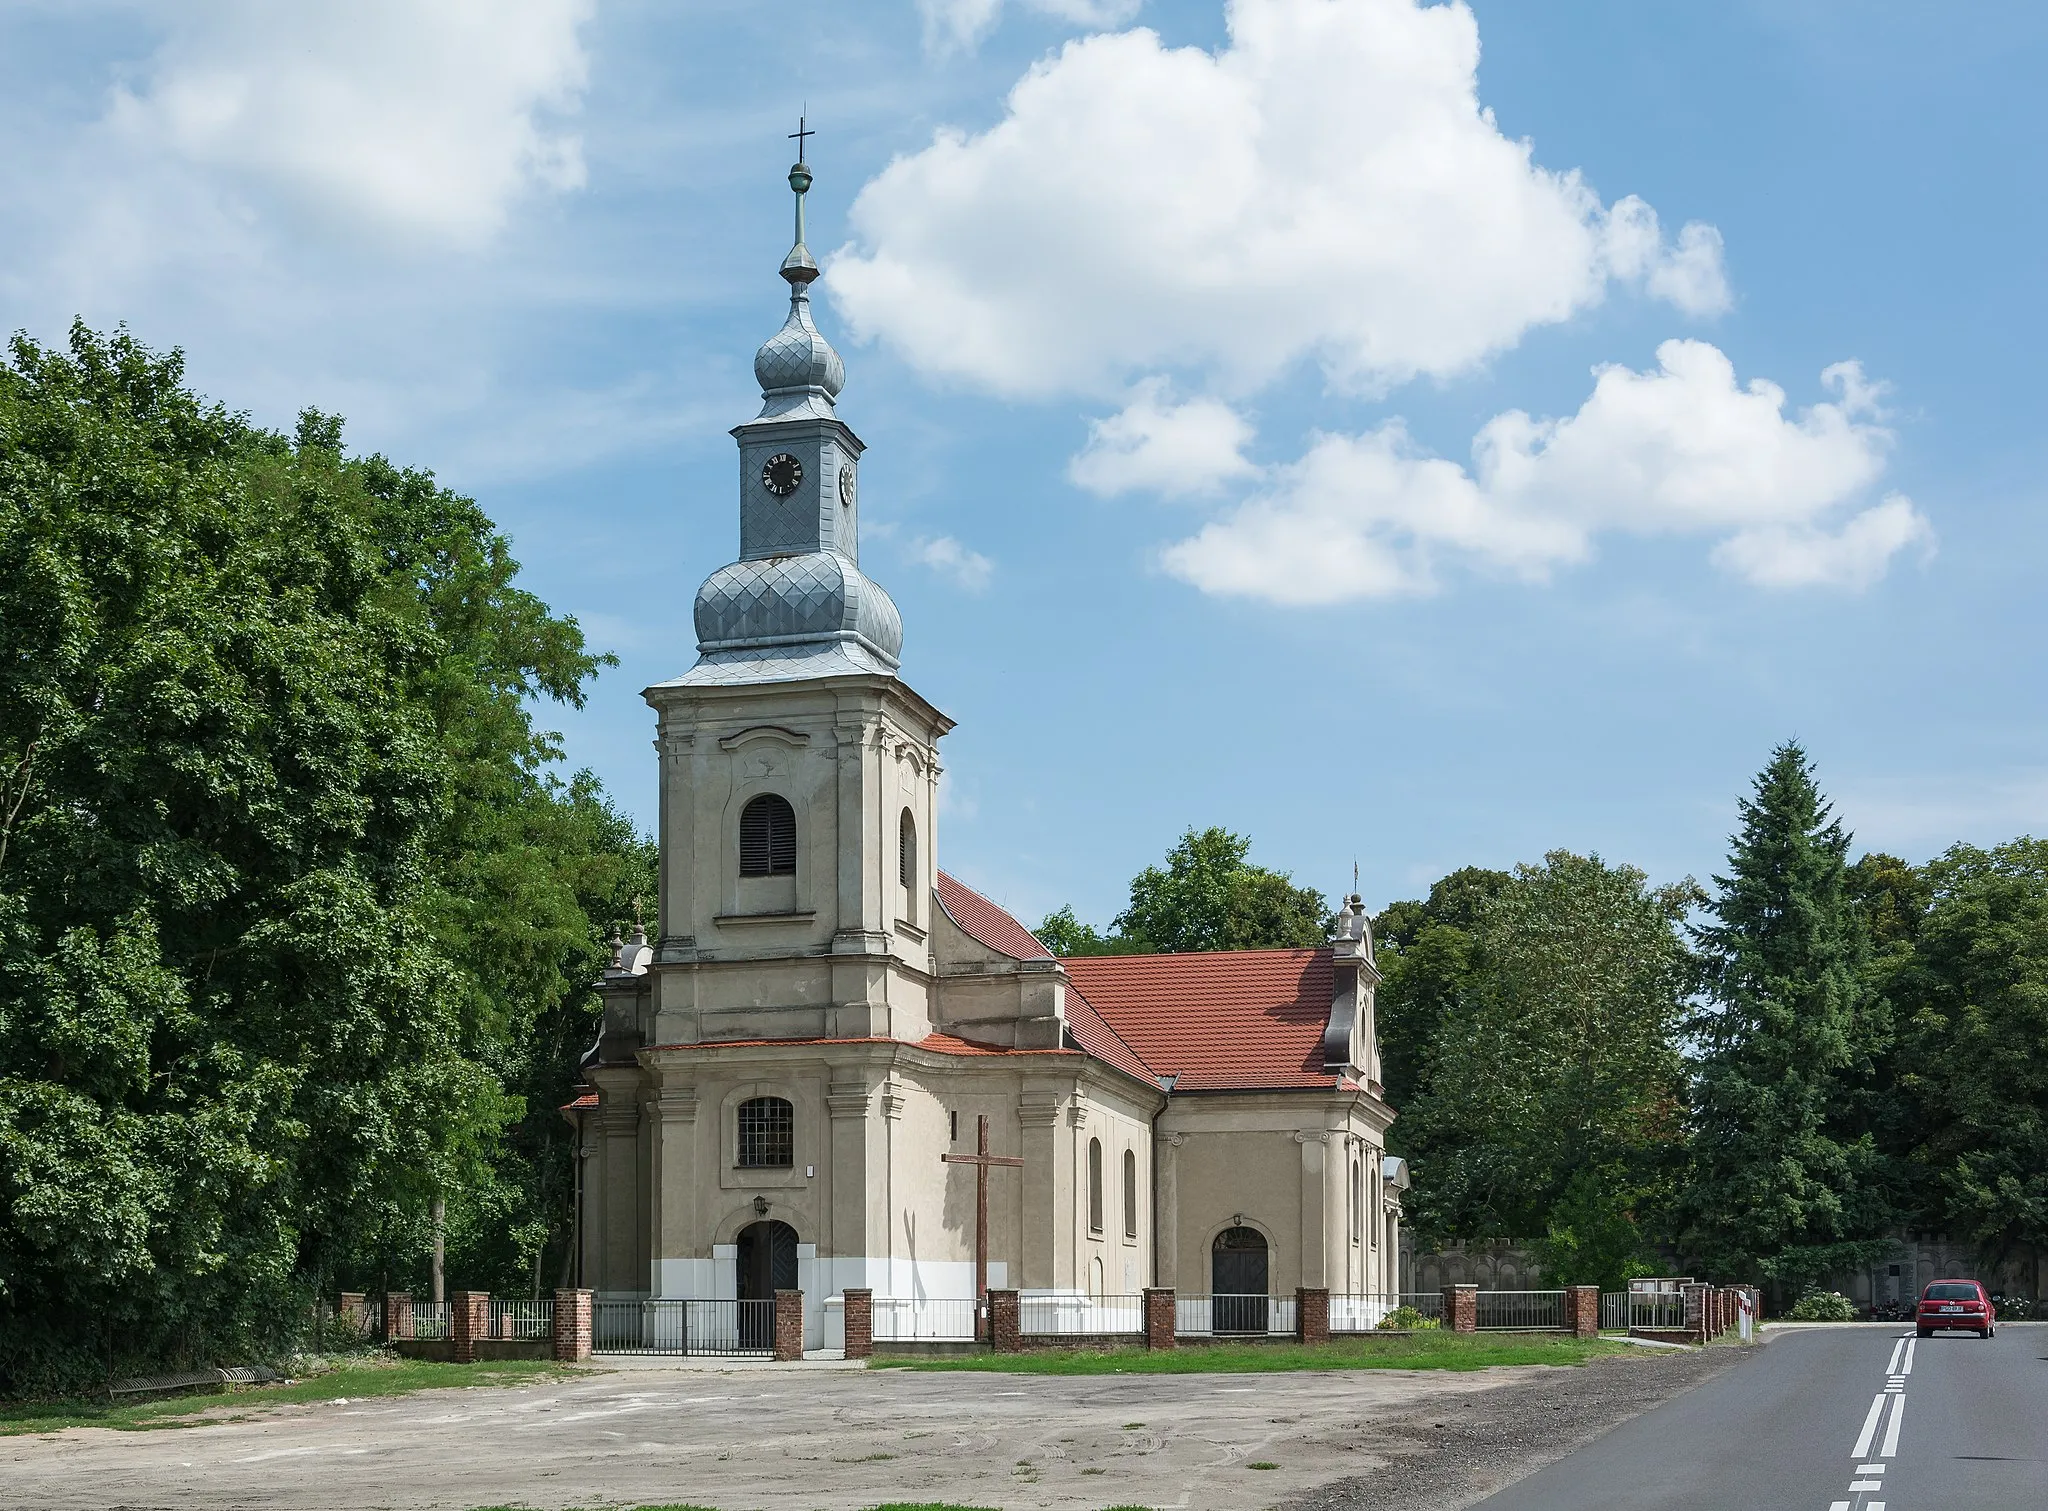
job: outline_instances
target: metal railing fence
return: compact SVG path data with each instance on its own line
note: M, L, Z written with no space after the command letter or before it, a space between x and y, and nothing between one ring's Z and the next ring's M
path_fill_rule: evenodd
M552 1339L554 1303L552 1298L536 1300L506 1300L493 1297L490 1302L488 1336L493 1339L534 1341Z
M1144 1334L1144 1297L1136 1295L1098 1296L1064 1294L1023 1295L1019 1299L1019 1333L1028 1336L1104 1336Z
M446 1302L421 1301L415 1300L410 1305L412 1330L410 1335L417 1340L447 1340L451 1335L450 1303Z
M1252 1294L1224 1294L1205 1296L1180 1295L1175 1298L1177 1335L1201 1337L1292 1336L1296 1327L1296 1299L1291 1296L1271 1296Z
M1541 1291L1476 1291L1476 1326L1478 1330L1565 1331L1568 1326L1565 1314L1565 1293L1562 1289Z
M1421 1293L1333 1293L1329 1299L1329 1326L1332 1334L1358 1334L1382 1329L1399 1330L1403 1324L1418 1321L1440 1324L1442 1312L1441 1291ZM1397 1315L1405 1308L1413 1317Z
M1637 1291L1628 1296L1628 1320L1625 1326L1635 1329L1664 1330L1683 1330L1686 1325L1686 1299L1683 1293L1670 1291Z
M1602 1293L1600 1300L1600 1327L1602 1331L1625 1331L1630 1325L1630 1295L1625 1292Z
M667 1354L694 1356L770 1356L773 1350L774 1302L770 1300L699 1299L653 1299L641 1301L598 1300L593 1305L592 1346L594 1353Z
M974 1297L883 1297L872 1297L872 1335L875 1342L939 1341L973 1341L981 1334L977 1324L981 1306Z

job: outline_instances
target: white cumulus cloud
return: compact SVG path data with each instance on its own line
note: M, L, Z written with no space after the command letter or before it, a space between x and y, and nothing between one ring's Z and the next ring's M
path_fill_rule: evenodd
M1115 392L1135 376L1190 367L1214 371L1225 384L1256 386L1302 358L1316 358L1339 383L1376 390L1418 374L1451 375L1597 302L1618 277L1697 314L1726 305L1718 234L1689 226L1667 247L1649 206L1627 198L1610 211L1576 174L1539 167L1530 144L1505 137L1477 97L1478 28L1467 7L1405 0L1230 0L1228 45L1217 52L1167 46L1147 28L1083 37L1036 65L1012 88L1003 120L979 135L946 129L924 150L897 160L864 187L851 210L852 240L831 262L829 286L856 332L888 341L925 373L1015 396Z
M1252 476L1257 469L1242 453L1254 434L1251 426L1231 406L1208 396L1174 403L1162 378L1141 382L1123 411L1091 424L1089 444L1070 463L1069 476L1076 485L1104 497L1142 489L1173 497L1213 492L1225 483Z
M1590 559L1599 534L1715 536L1715 564L1760 587L1867 586L1907 545L1932 545L1931 529L1909 500L1896 494L1857 510L1885 469L1891 438L1877 410L1880 391L1854 363L1837 364L1821 376L1833 398L1788 415L1784 390L1762 379L1740 384L1729 358L1707 342L1675 340L1660 345L1655 371L1598 368L1593 392L1575 415L1545 421L1511 410L1490 420L1475 438L1469 467L1421 451L1398 420L1361 435L1319 435L1302 459L1277 470L1253 497L1164 553L1167 569L1203 590L1298 605L1432 590L1445 563L1463 563L1498 574L1541 580L1558 567Z
M528 191L579 188L586 177L579 138L557 123L579 106L589 69L578 31L595 11L595 0L358 0L346 6L274 4L264 0L192 0L161 11L168 35L134 87L117 90L107 122L113 136L141 154L157 153L317 208L328 216L435 241L473 244L499 229L511 204Z
M917 0L924 23L926 48L940 52L971 49L999 22L1004 0ZM1142 6L1144 0L1023 0L1028 9L1082 26L1111 26L1130 20Z
M976 593L986 587L992 575L993 565L989 558L967 547L950 535L916 540L909 549L912 559L945 577L959 587Z

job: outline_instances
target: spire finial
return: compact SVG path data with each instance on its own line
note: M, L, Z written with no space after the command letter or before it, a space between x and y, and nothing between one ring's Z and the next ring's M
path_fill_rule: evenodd
M799 142L798 160L789 171L788 180L795 196L795 221L793 245L780 270L783 277L790 282L795 293L802 294L808 284L819 276L819 270L806 245L805 212L805 196L812 183L812 176L805 160L806 138L817 133L807 128L805 115L800 114L799 131L788 135Z

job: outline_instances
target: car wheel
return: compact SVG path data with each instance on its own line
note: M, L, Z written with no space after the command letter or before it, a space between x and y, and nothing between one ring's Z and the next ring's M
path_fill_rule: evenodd
M1932 1336L1932 1329L1926 1328L1921 1328L1917 1330L1917 1336L1921 1339L1926 1339Z

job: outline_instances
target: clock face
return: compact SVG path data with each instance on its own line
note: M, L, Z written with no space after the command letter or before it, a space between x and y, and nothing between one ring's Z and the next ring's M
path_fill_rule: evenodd
M845 463L840 467L838 482L839 492L843 505L850 507L854 503L856 489L855 472L851 463Z
M801 483L804 475L802 466L797 457L783 452L769 459L762 469L762 484L768 491L778 497L786 497L794 492Z

